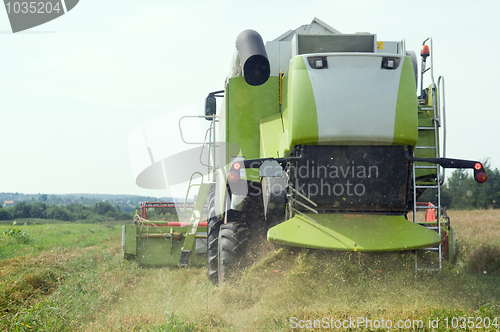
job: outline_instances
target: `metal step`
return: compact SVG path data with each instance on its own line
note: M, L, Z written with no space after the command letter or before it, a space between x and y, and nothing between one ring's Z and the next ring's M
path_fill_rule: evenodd
M437 128L433 127L418 127L419 130L434 130Z
M440 268L418 268L417 266L416 270L419 271L440 271Z
M437 206L416 206L417 209L436 209L439 207Z
M417 146L414 148L419 149L436 149L436 147L434 146Z
M421 166L415 165L415 168L418 169L435 169L439 166Z
M418 188L423 188L421 189L425 188L428 189L432 188L436 189L439 187L435 185L417 185L415 186L416 190Z

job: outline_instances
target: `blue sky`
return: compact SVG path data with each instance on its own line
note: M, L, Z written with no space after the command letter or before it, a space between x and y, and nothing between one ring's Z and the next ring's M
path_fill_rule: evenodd
M434 40L435 75L445 75L448 134L448 157L482 160L489 156L493 167L500 167L500 150L496 148L499 135L497 125L500 121L496 97L500 70L496 57L500 52L498 40L500 3L493 1L440 1L428 2L384 1L317 1L308 3L296 1L279 2L259 1L246 2L224 1L116 1L81 0L74 9L60 18L22 33L12 34L6 12L0 9L0 159L0 192L49 193L84 193L133 194L160 196L167 194L164 190L145 190L136 186L128 152L128 136L140 125L167 112L192 105L201 112L206 93L221 89L228 72L236 35L247 27L257 30L265 41L274 39L286 31L310 23L315 16L343 33L366 32L376 33L379 40L406 40L408 50L419 51L422 41L430 35Z

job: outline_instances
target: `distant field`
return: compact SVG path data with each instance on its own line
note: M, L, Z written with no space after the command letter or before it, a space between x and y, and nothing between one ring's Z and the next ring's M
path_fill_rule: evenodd
M500 210L482 211L448 211L457 233L458 261L454 267L446 263L440 273L416 273L414 269L414 254L410 252L390 253L345 253L266 246L262 259L243 273L242 277L219 288L212 286L206 277L204 269L188 268L141 268L133 261L126 261L121 258L121 226L117 224L82 224L0 225L0 329L9 331L297 331L336 330L377 331L363 324L353 329L348 320L364 320L365 324L392 323L395 331L444 331L467 330L451 327L460 323L460 317L472 317L476 326L469 330L500 331L500 254L495 253L495 245L500 247ZM13 228L28 233L26 243L1 234L4 230ZM334 329L337 322L348 322L346 328ZM400 329L395 328L398 321L407 326ZM424 328L417 328L420 321L424 324ZM469 271L472 263L475 273Z

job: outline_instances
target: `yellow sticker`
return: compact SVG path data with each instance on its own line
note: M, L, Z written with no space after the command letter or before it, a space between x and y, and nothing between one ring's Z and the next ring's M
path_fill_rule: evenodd
M377 41L377 49L383 49L384 48L383 43L383 41Z

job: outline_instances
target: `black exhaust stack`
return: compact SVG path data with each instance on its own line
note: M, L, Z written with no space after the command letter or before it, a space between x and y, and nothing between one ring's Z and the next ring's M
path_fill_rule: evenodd
M236 40L236 46L238 53L241 66L243 71L242 72L246 82L250 85L255 86L261 85L267 81L270 75L270 66L265 47L261 35L255 31L250 29L244 31L239 34Z

